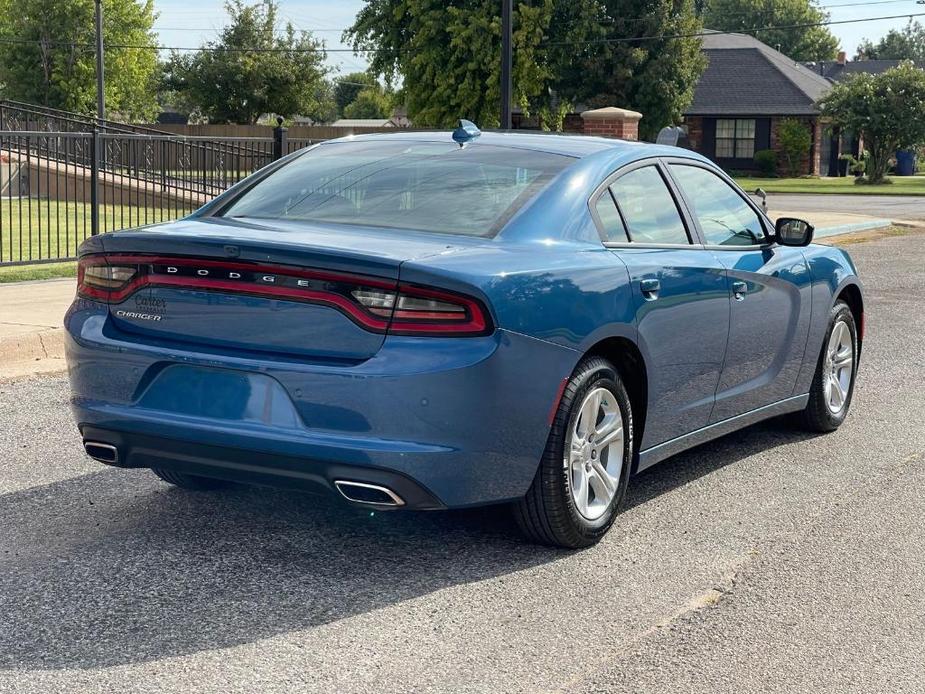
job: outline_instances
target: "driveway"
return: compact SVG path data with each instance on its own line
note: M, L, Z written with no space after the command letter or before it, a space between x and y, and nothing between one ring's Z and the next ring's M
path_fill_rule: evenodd
M827 194L821 195L769 193L767 198L770 211L782 210L807 213L820 212L851 213L897 220L925 220L925 196L853 195L839 195Z
M626 510L600 546L574 554L523 544L499 508L450 513L374 514L351 512L336 502L284 491L239 487L220 493L191 493L169 488L147 471L108 469L85 458L68 410L66 378L50 376L0 384L0 640L0 692L411 692L920 691L925 677L925 523L925 427L922 423L925 339L925 234L911 234L850 246L867 288L867 334L854 406L846 424L835 434L811 437L780 420L764 423L675 457L630 481Z

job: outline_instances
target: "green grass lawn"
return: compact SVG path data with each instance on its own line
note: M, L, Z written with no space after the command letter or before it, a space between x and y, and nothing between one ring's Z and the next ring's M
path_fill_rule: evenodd
M10 267L0 266L0 284L5 283L32 280L39 280L66 277L76 277L77 262L69 262L67 263L51 263Z
M759 187L770 193L848 194L863 195L925 195L925 175L902 177L888 177L892 184L880 185L870 185L856 184L854 177L828 178L771 178L735 177L736 182L746 191L752 192Z
M73 257L79 244L91 234L90 203L38 199L0 198L0 263ZM147 209L138 207L111 205L101 205L100 210L100 229L104 232L178 218L189 211L155 208ZM28 272L24 268L6 267L0 265L0 277L19 276L31 272L38 276L53 270L34 265Z

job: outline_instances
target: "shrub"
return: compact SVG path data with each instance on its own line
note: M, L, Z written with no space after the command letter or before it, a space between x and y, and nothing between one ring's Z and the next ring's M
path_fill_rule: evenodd
M777 174L777 153L769 149L757 151L754 155L754 160L757 168L761 176L766 177L775 177Z
M812 136L807 126L799 120L792 118L788 118L780 121L777 132L777 138L780 156L783 161L787 176L796 177L800 175L800 171L804 158L808 156L812 142Z
M848 172L860 178L864 173L866 165L863 152L860 159L856 158L850 154L843 154L839 156L839 159L847 162L847 166Z

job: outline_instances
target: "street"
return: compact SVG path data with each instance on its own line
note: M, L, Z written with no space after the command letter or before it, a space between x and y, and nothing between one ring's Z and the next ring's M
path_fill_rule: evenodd
M4 451L0 484L0 692L136 691L141 692L508 692L925 691L925 493L925 308L925 233L911 233L848 246L866 288L866 335L853 407L844 426L832 435L808 435L778 418L673 457L630 481L626 509L598 547L569 553L525 544L502 508L446 513L358 513L331 499L268 489L237 487L221 492L195 493L169 488L148 471L109 469L85 457L70 415L65 375L0 382L0 442ZM898 197L875 204L912 206L888 215L901 218L924 201ZM793 210L789 195L768 198Z
M925 197L897 195L848 195L830 194L820 195L769 193L767 198L769 209L772 213L776 210L784 210L792 212L843 212L855 210L872 217L881 217L894 220L925 220Z

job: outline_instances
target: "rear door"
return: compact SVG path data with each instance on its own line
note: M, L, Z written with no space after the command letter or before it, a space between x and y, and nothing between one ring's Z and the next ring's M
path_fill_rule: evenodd
M641 445L643 450L708 425L723 362L729 326L729 298L724 267L717 257L691 241L694 237L684 221L676 196L661 164L650 160L635 164L618 172L597 191L591 202L593 213L605 237L605 242L625 263L629 271L640 347L646 356L648 367L648 413Z
M810 318L810 274L801 249L771 244L768 222L746 196L708 166L689 160L670 160L668 168L684 198L705 245L726 269L731 300L731 324L725 362L716 395L716 403L711 422L717 422L786 399L792 395L805 350Z

